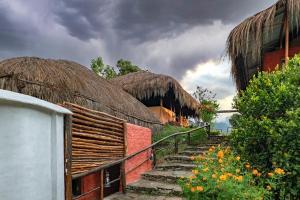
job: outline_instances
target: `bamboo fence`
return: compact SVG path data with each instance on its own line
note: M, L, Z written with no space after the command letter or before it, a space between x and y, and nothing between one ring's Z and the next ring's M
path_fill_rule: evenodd
M125 124L124 120L114 117L105 113L100 112L88 109L75 104L69 103L64 103L64 106L71 110L73 112L72 119L72 160L71 169L72 175L86 172L92 169L124 157L125 153L125 145L124 136Z

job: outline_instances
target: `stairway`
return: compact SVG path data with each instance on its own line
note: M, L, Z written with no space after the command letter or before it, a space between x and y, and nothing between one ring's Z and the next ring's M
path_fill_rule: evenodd
M187 146L183 151L178 154L165 157L165 162L156 166L152 171L144 173L140 180L127 186L127 193L125 194L118 193L106 198L106 200L133 200L145 200L143 199L152 200L182 200L182 191L181 187L177 184L177 180L181 177L187 177L192 175L192 171L196 166L191 159L191 156L202 154L206 152L212 145L216 145L221 144L224 140L224 136L209 136L207 141L204 144L195 146Z

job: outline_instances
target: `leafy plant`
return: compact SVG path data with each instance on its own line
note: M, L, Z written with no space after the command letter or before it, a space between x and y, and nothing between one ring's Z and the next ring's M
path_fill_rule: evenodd
M278 184L277 191L274 192L275 198L280 199L300 199L300 150L299 152L300 143L300 56L295 56L284 69L269 73L264 72L259 74L251 80L246 90L236 97L234 101L234 106L242 114L235 118L231 141L232 145L242 156L247 158L251 164L263 171L268 171L274 168L274 165L283 168L287 171L286 175Z
M212 146L206 155L193 156L190 158L196 162L197 166L192 172L194 174L188 178L181 177L179 183L183 189L184 194L187 199L194 200L199 199L203 200L226 199L249 199L253 200L258 199L271 199L271 192L278 179L281 179L285 172L279 168L267 174L263 174L259 170L252 168L250 164L242 161L240 157L232 152L229 147L216 147Z
M136 72L142 70L137 66L132 64L130 61L121 59L117 61L117 67L119 71L119 76L125 75L129 73Z
M92 59L91 63L91 67L94 72L99 75L107 79L111 79L116 77L117 75L117 74L114 69L114 68L108 65L105 65L102 58L100 57L95 58L97 59Z

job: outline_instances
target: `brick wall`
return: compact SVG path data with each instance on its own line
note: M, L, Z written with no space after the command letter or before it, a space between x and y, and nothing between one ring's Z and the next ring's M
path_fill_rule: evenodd
M142 127L128 123L127 126L127 155L129 155L138 151L150 145L151 145L152 139L151 134L152 136L151 130L148 128ZM136 181L140 179L141 174L152 169L152 162L148 160L148 161L144 163L143 162L151 155L151 151L147 151L127 161L126 162L125 166L125 170L128 174L126 176L126 183L128 184ZM141 164L142 162L143 164L142 165L135 169L134 168L139 165Z
M277 65L280 65L285 58L285 51L286 50L282 49L281 50L270 52L264 54L263 65L263 70L266 71L274 71ZM289 49L289 57L293 57L295 54L300 53L300 47L293 47Z

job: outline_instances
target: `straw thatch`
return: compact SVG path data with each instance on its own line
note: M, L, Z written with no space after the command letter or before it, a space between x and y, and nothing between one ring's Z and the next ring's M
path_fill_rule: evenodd
M138 99L143 102L154 98L158 99L162 98L168 101L173 101L173 106L177 107L176 112L180 112L179 107L183 115L195 115L200 106L200 105L189 93L185 91L179 83L173 78L169 76L159 74L155 74L147 71L141 71L132 73L112 79L111 82L121 87L126 91Z
M231 73L236 82L237 88L239 89L243 88L243 82L249 81L249 68L256 68L256 72L258 70L257 67L261 67L261 62L263 50L263 46L266 45L264 41L270 38L280 41L281 38L272 38L272 35L275 29L278 24L278 20L275 20L277 16L281 14L281 15L285 17L285 14L288 13L289 22L289 26L292 28L296 27L297 30L300 18L300 0L279 0L277 3L265 10L253 16L248 18L239 25L232 30L227 40L227 53L232 63ZM279 21L281 29L285 28L284 27L283 20Z
M32 57L20 57L4 60L0 62L0 89L5 89L33 96L50 102L57 103L69 102L78 104L85 107L110 114L126 120L131 123L152 128L156 126L160 126L160 122L149 110L149 109L129 94L97 75L87 68L77 63L69 61L63 60L44 59Z

